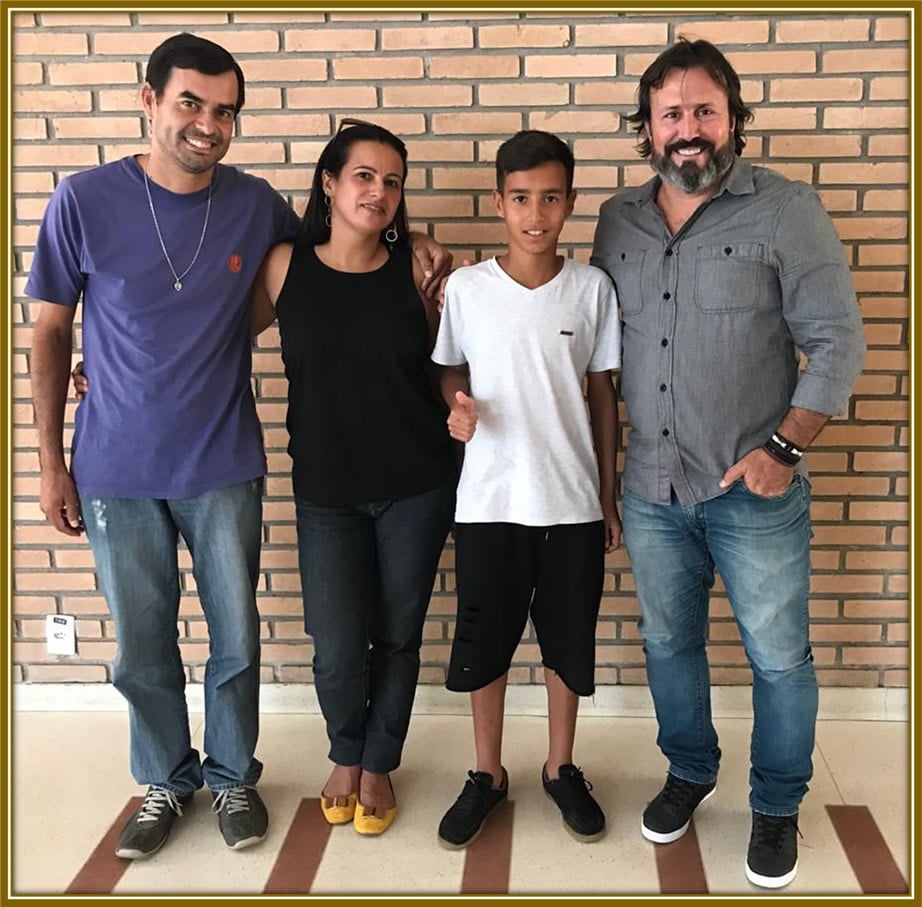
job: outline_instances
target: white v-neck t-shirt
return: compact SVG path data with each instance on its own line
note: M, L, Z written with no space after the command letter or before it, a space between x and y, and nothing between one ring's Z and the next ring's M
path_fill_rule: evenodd
M582 382L587 373L621 368L620 326L615 289L610 279L602 270L566 258L560 272L543 286L530 290L509 277L495 258L454 272L446 283L444 308L432 360L441 365L468 365L478 421L473 438L467 443L457 499L456 522L508 522L535 527L601 520L598 472Z

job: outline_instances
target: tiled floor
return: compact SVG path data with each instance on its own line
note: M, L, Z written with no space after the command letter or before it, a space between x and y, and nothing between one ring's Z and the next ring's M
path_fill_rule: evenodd
M323 822L316 799L328 772L323 724L318 715L264 715L258 755L266 766L260 788L271 815L270 835L261 845L239 852L227 850L219 836L207 793L200 792L162 851L147 861L122 862L111 853L120 816L143 791L132 782L127 767L127 718L123 712L18 712L14 714L12 890L16 894L94 893L237 894L282 893L341 894L702 894L765 895L748 883L743 870L750 818L747 803L748 719L722 719L717 722L724 757L717 795L700 811L691 833L675 845L653 846L639 835L640 813L661 785L666 767L655 745L655 722L648 718L585 717L579 721L577 757L608 817L608 835L598 843L580 844L568 836L539 783L546 739L543 717L508 717L505 738L511 800L468 851L450 852L436 845L438 820L460 790L473 755L469 717L414 715L403 765L393 777L400 809L394 826L379 839L360 838L349 826L331 828ZM800 871L784 895L905 892L910 869L909 725L902 721L820 721L811 791L801 809ZM201 737L201 716L193 715L195 735Z

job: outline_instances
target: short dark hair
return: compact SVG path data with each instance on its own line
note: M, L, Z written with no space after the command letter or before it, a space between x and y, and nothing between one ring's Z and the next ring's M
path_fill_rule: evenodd
M402 140L385 128L373 123L363 121L343 120L339 130L321 152L313 176L309 201L302 223L299 242L312 246L328 242L332 228L325 223L328 212L325 202L326 197L323 187L323 173L327 172L338 178L349 157L351 147L358 142L369 141L389 146L399 154L403 164L401 198L392 223L397 231L398 237L395 244L403 244L408 241L409 229L405 196L405 183L408 171L408 159L406 146ZM381 236L382 242L386 242L384 237L385 229Z
M727 59L717 47L703 39L692 41L681 35L676 43L658 56L642 75L639 86L637 110L626 117L642 139L637 148L642 157L649 157L652 151L652 144L643 131L651 116L650 90L661 88L668 74L675 69L687 70L696 68L704 70L726 93L733 130L736 155L741 154L746 143L744 136L744 125L753 118L752 110L743 103L739 77Z
M207 75L218 75L233 71L237 78L238 90L235 108L235 115L243 108L245 99L245 81L241 68L232 55L224 48L212 41L187 33L181 33L168 38L153 51L148 62L145 80L153 89L158 99L162 97L163 92L174 68L183 69L191 69Z
M502 144L498 150L496 160L496 188L502 193L506 176L513 172L530 170L549 162L558 162L564 167L566 178L566 188L568 194L572 191L575 165L573 153L565 142L553 134L538 130L522 130Z

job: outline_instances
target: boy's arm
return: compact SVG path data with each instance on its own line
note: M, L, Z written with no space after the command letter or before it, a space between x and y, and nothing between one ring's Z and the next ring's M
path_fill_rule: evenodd
M619 547L621 539L621 526L615 501L616 471L616 449L618 429L618 416L616 395L610 370L598 372L589 372L587 376L587 395L600 482L600 498L606 534L606 553Z
M451 438L467 443L473 436L477 422L477 416L475 402L469 395L470 387L468 366L442 366L440 373L440 387L443 398L450 411L447 422Z

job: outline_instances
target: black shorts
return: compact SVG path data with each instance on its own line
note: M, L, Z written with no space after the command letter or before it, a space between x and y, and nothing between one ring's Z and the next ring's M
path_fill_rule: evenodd
M556 672L571 691L586 697L594 692L596 629L604 572L604 523L598 522L537 527L506 523L469 523L456 525L456 574L458 590L458 611L446 686L449 690L470 692L484 687L507 672L530 615L533 622L544 666Z

